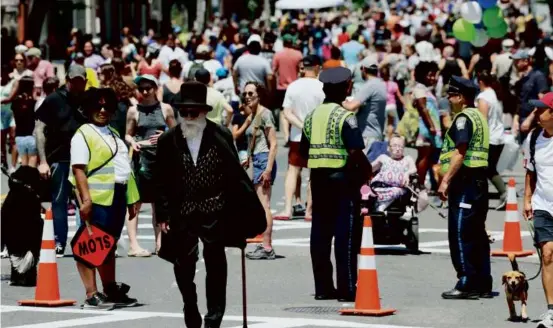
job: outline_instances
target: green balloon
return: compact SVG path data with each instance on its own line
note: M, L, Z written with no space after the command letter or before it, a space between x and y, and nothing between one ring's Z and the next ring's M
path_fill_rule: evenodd
M453 26L453 34L455 38L461 41L469 42L474 40L476 32L474 25L464 19L460 18L460 19L456 20Z
M508 29L508 25L503 21L500 25L494 28L491 28L487 30L487 34L492 38L500 38L504 37L507 33Z
M495 6L484 11L483 18L483 23L487 28L492 29L500 25L504 20L502 13L502 12L499 7Z
M350 36L350 37L357 31L358 27L358 25L356 24L351 24L347 26L346 30L347 32Z

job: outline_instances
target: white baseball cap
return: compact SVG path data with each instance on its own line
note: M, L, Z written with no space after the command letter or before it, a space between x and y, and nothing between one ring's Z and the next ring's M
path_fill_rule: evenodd
M208 53L212 50L211 49L208 45L202 44L200 44L196 49L196 53L199 54L204 53Z
M247 43L248 46L251 42L258 42L260 45L262 42L262 40L260 35L258 34L253 34L248 38Z

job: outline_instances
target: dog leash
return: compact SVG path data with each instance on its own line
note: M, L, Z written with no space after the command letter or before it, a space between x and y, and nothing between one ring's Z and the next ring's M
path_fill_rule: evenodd
M530 281L535 279L540 276L541 272L542 272L542 268L541 251L534 241L533 245L536 249L539 261L539 268L536 274L531 278L527 279L527 281ZM533 241L535 240L534 237L534 224L532 220L525 220L527 225L527 227Z

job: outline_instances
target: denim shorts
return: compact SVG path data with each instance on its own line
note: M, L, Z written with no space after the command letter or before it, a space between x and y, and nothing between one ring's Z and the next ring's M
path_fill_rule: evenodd
M262 173L266 170L268 164L269 152L262 152L264 153L253 154L253 181L254 185L261 183L261 177ZM271 186L276 178L277 168L276 160L272 168L271 177Z
M13 113L10 105L1 105L1 130L4 130L9 128L12 123L13 117Z
M125 224L127 204L126 203L126 195L127 185L119 184L115 184L114 196L112 206L104 206L96 204L92 204L92 212L91 223L97 224L100 227L106 232L113 236L117 241L120 237ZM81 226L85 222L81 221Z
M553 217L551 213L547 211L539 210L535 210L533 219L534 223L535 236L535 243L539 244L553 241Z
M15 138L15 141L18 153L21 155L28 155L32 156L38 154L35 137L33 136L20 136Z

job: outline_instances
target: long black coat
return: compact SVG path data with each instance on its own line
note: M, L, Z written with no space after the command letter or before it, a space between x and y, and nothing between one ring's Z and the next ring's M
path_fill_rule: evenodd
M253 184L245 171L240 164L230 131L208 120L207 125L203 133L202 148L204 144L204 138L217 145L223 162L225 185L225 206L218 216L219 226L216 239L228 247L245 247L246 240L264 232L266 228L265 211L257 196ZM178 125L163 134L158 141L156 166L154 178L157 188L156 215L157 223L168 222L170 227L169 233L162 236L162 244L159 256L173 263L181 248L178 242L191 233L181 224L189 219L180 215L182 200L182 175L187 173L182 171L182 164L183 152L188 150L183 149L184 140L181 127Z

